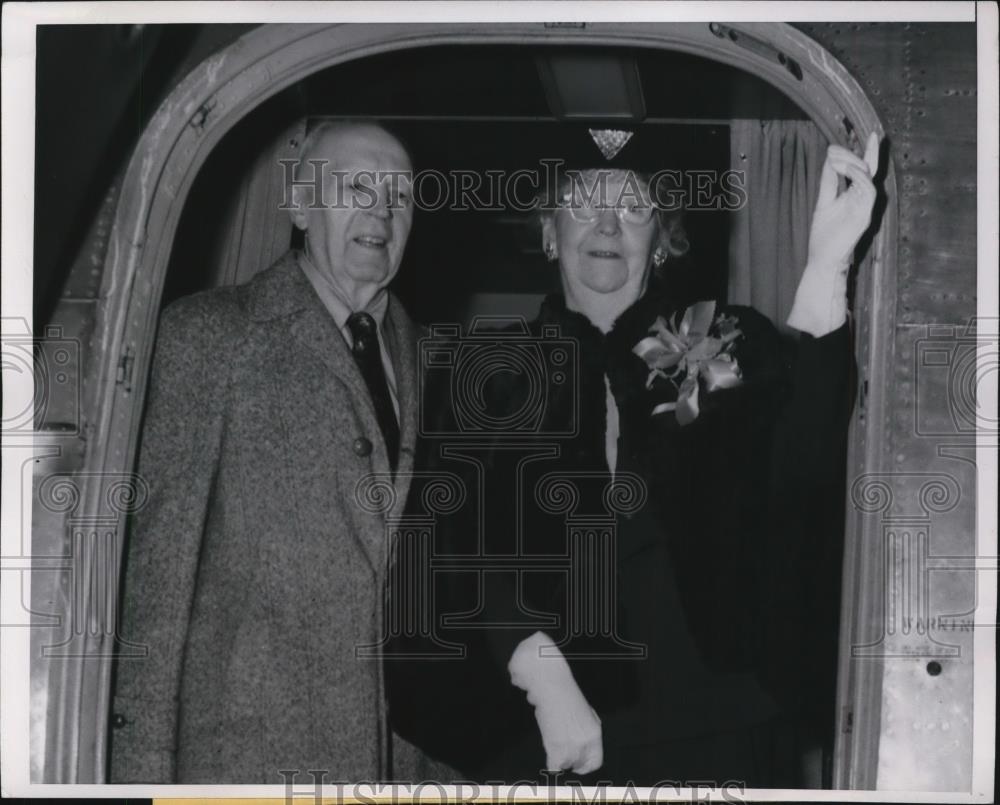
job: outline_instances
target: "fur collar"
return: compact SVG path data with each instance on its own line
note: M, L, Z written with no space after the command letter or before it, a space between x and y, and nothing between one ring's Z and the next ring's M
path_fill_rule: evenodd
M543 325L558 325L562 338L571 338L577 343L580 375L580 392L586 402L588 395L597 395L603 404L604 395L599 389L606 374L622 415L648 418L656 404L677 400L677 389L671 381L658 380L647 390L648 367L632 350L647 333L658 316L668 318L682 312L696 299L679 299L660 282L652 281L646 293L620 315L607 336L594 326L584 314L567 309L563 295L554 294L547 297L541 307L538 322ZM789 360L788 346L768 319L751 308L743 306L720 306L716 312L736 316L743 336L737 341L735 351L744 379L743 389L780 384L787 371ZM728 400L735 400L742 396L739 389L713 393L706 401L709 410Z
M549 295L543 302L539 317L539 323L558 325L562 337L573 339L578 346L581 394L603 384L603 378L606 374L622 414L640 413L643 409L668 399L670 391L662 388L656 396L644 386L649 372L644 362L632 352L635 345L647 334L652 323L661 315L670 316L677 308L671 301L662 285L652 281L645 294L622 313L606 335L596 328L584 314L568 309L562 294Z

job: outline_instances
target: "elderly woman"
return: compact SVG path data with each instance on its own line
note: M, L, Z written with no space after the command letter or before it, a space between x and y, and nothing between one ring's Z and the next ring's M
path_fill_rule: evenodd
M576 383L550 383L543 416L535 425L537 453L466 448L464 466L479 465L485 492L481 513L439 522L438 553L511 553L508 530L514 522L522 574L482 574L475 584L438 593L439 611L479 610L487 627L469 631L465 662L430 664L390 688L397 728L472 777L488 780L538 779L540 770L564 771L586 783L652 785L665 780L739 781L756 787L799 786L793 718L809 668L783 614L798 606L803 583L796 558L813 533L810 520L829 488L850 413L850 345L847 324L847 275L855 246L871 222L878 140L871 136L863 159L836 145L828 149L810 234L808 258L787 324L801 333L793 355L768 319L750 309L685 297L671 278L672 257L685 250L683 235L672 216L657 209L648 190L627 171L592 170L557 188L555 202L542 211L543 249L558 264L563 293L546 298L531 333L557 333L577 346ZM568 554L567 519L614 524L612 541L589 537L591 583L572 588L572 571L536 561ZM511 374L484 390L487 410L499 423L531 397L526 375ZM429 466L461 472L458 463L441 462L440 444L425 444ZM558 478L576 486L575 507L559 507ZM458 404L446 389L435 402L444 411ZM609 478L629 491L619 498L607 494ZM517 490L499 486L506 477L519 479ZM482 480L467 472L469 489Z

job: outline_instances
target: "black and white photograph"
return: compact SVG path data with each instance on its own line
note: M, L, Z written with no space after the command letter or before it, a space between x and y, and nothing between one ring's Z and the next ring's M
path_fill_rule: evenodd
M5 796L355 798L361 801L755 801L992 802L995 789L998 376L998 7L985 3L441 3L6 3L2 57L2 788Z

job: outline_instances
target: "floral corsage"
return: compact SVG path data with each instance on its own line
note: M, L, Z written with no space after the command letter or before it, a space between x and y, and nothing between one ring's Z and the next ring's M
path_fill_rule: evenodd
M653 416L674 410L679 425L688 425L699 416L699 389L703 384L705 393L737 386L742 382L740 368L733 354L736 339L742 335L736 316L715 315L716 304L714 300L696 302L686 309L678 324L676 313L668 323L661 315L650 329L650 335L640 341L632 350L650 369L646 384L649 389L660 378L670 381L677 390L676 401L661 403L652 410Z

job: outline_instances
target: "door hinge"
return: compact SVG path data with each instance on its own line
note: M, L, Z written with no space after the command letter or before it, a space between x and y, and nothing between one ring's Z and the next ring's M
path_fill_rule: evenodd
M122 386L126 392L130 392L131 388L132 376L134 364L134 351L131 346L127 345L124 349L119 359L116 374L116 385Z
M803 81L803 70L796 60L776 48L769 43L752 36L743 31L738 31L724 24L713 22L708 25L711 33L719 39L727 39L739 46L771 61L776 61L798 81Z

